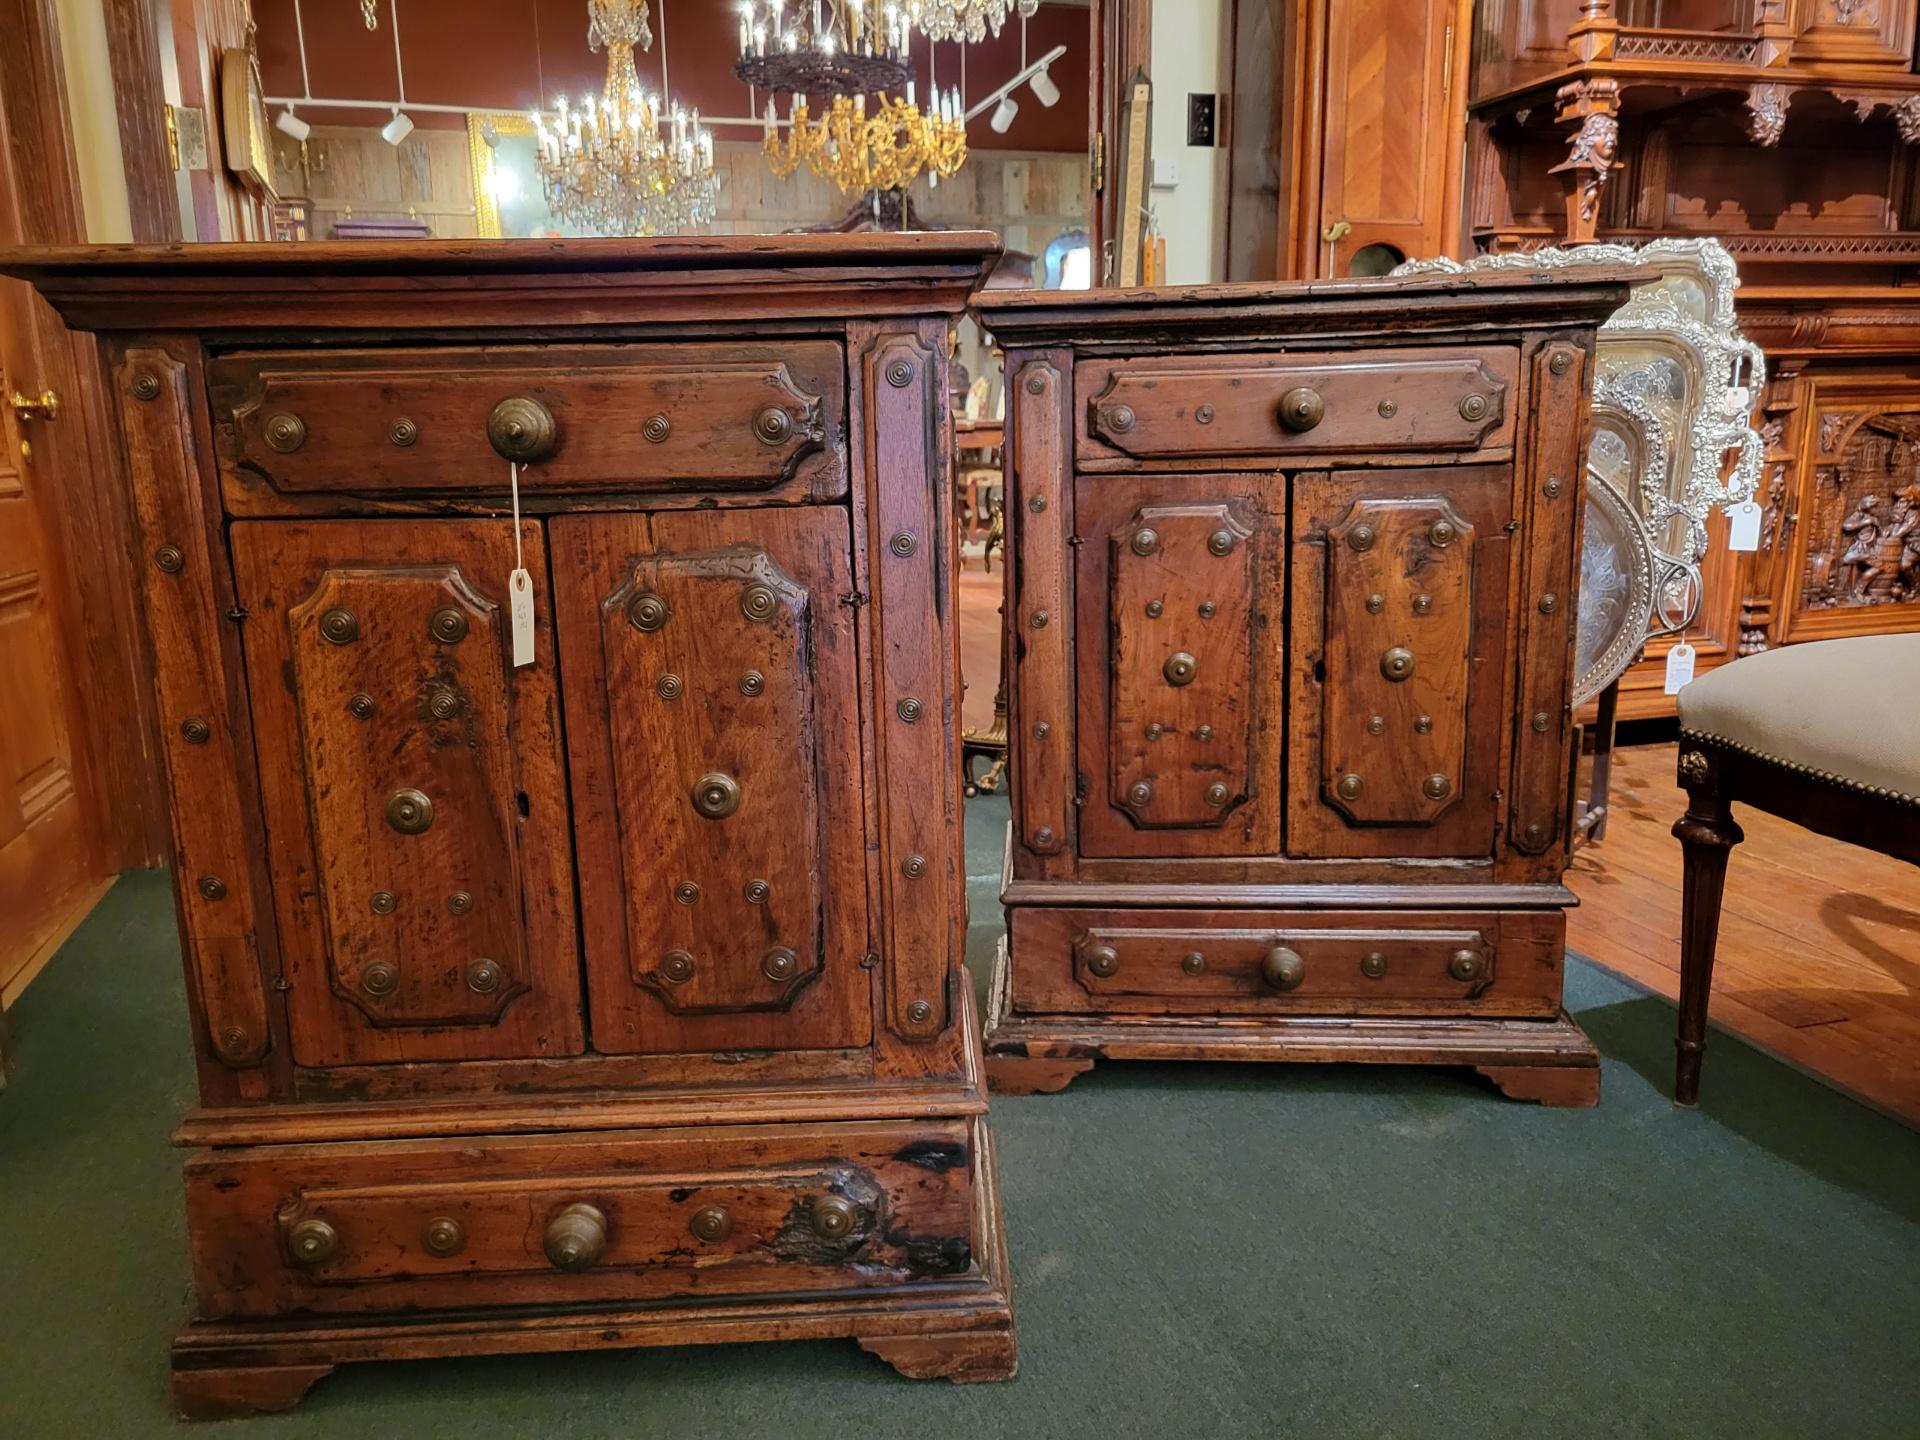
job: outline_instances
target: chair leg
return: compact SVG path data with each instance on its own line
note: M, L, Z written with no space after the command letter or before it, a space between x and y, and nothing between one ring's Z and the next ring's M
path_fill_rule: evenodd
M1681 977L1674 1099L1687 1107L1697 1103L1712 974L1726 869L1731 848L1743 840L1744 834L1732 817L1729 802L1703 777L1702 784L1688 784L1689 808L1672 830L1682 843L1684 860Z

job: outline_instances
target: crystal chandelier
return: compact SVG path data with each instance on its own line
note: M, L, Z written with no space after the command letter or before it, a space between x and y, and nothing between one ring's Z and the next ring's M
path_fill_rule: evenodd
M804 161L815 174L834 181L844 192L903 188L923 172L945 179L960 170L968 154L963 115L957 89L940 96L930 111L924 112L913 102L911 81L906 98L881 96L871 116L864 95L834 97L828 111L816 122L811 121L805 96L793 97L788 130L783 143L776 127L773 103L769 101L765 114L764 154L774 175L785 178Z
M590 47L608 50L607 76L602 93L574 108L562 96L551 114L535 113L537 161L549 210L556 219L584 232L620 235L672 233L710 224L718 198L711 133L701 128L698 111L687 112L677 105L664 114L656 98L642 91L633 60L634 49L651 47L647 0L588 0Z
M1010 14L1016 13L1023 18L1030 18L1038 11L1039 0L906 0L905 8L909 19L931 39L979 43L990 33L997 37Z
M798 95L835 96L900 90L915 77L908 49L911 34L906 18L894 0L791 0L746 0L740 7L740 59L735 67L736 77L755 88Z

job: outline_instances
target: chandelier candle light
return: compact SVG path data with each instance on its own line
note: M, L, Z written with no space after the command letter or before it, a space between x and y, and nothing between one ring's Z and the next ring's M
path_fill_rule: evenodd
M699 113L675 106L663 116L659 100L641 89L633 58L634 46L651 46L647 0L589 0L589 45L608 50L607 75L602 94L573 107L561 96L552 114L535 113L537 160L549 209L557 220L589 233L628 235L672 233L712 223L717 201L712 134L701 127Z

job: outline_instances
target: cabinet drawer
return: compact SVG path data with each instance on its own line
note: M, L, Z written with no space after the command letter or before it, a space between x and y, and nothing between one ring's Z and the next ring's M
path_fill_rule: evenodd
M1075 368L1080 459L1191 462L1211 457L1483 450L1510 445L1516 354L1509 347L1477 350L1387 350L1357 354L1187 355L1086 362Z
M1011 938L1016 1009L1031 1012L1442 1015L1470 1010L1477 1015L1551 1016L1558 1011L1563 922L1558 912L1336 911L1332 912L1015 910Z
M219 1319L280 1313L439 1309L483 1304L593 1302L835 1289L941 1279L973 1271L973 1132L970 1121L952 1120L797 1126L721 1126L660 1132L247 1148L203 1152L187 1164L187 1189L201 1315Z
M844 358L841 345L828 341L794 341L778 345L712 344L239 353L214 362L209 377L227 503L237 514L288 508L341 508L339 498L504 497L509 456L528 464L519 482L524 496L573 491L649 494L677 490L781 492L784 499L827 498L845 494Z

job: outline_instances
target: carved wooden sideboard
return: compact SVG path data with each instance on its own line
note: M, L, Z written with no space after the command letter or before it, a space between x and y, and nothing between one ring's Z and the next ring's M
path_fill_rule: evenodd
M1561 1009L1570 765L1573 590L1594 328L1627 297L1630 269L1147 291L993 293L976 308L1007 356L1011 828L1005 889L1010 938L997 966L987 1020L988 1073L1001 1090L1058 1089L1099 1057L1444 1063L1477 1066L1509 1094L1573 1105L1598 1097L1597 1052Z
M950 326L998 251L990 235L13 252L0 268L35 282L73 326L101 331L138 523L177 856L175 873L202 1102L181 1127L197 1307L173 1348L176 1401L191 1416L287 1406L337 1362L370 1358L824 1336L854 1337L907 1374L982 1381L1012 1374L1014 1339L975 1018L960 966L963 929L947 402ZM516 566L529 576L531 657L517 654Z
M1916 0L1484 0L1476 7L1469 146L1468 225L1477 248L1501 252L1588 241L1700 235L1717 237L1739 263L1738 325L1769 355L1772 376L1756 412L1768 445L1761 552L1730 556L1717 525L1696 626L1687 637L1703 670L1756 650L1803 639L1920 629L1920 545L1920 473L1910 432L1920 435L1920 308L1912 298L1920 255L1920 10ZM1666 640L1656 640L1621 682L1621 717L1673 713L1663 687Z

